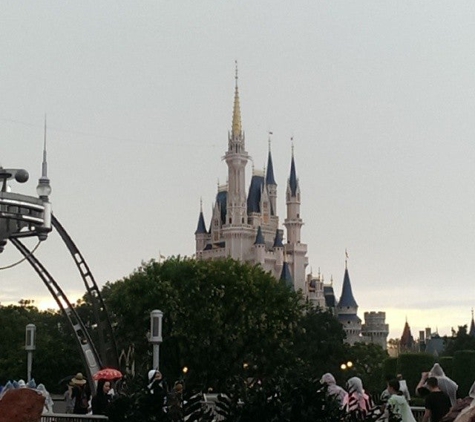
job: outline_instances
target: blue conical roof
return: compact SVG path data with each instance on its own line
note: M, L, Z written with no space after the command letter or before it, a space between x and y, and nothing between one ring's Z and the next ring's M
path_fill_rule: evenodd
M293 154L292 153L291 166L289 181L289 186L291 191L291 195L294 196L296 195L298 184L296 173L295 162Z
M338 305L340 307L358 307L353 295L351 285L348 269L346 267L345 271L342 292Z
M284 283L293 290L294 286L289 266L287 262L284 262L283 265L281 274L280 279L280 281Z
M266 184L269 185L273 185L277 186L277 184L274 177L273 164L271 153L270 149L269 148L267 167L266 174Z
M202 234L207 233L203 213L201 210L200 213L197 228L195 232L195 234Z
M263 236L262 233L261 226L259 226L258 229L255 242L254 241L254 245L265 245L265 241Z
M247 200L247 210L248 214L255 213L260 213L260 205L262 188L264 184L264 176L254 175L252 177Z
M277 228L276 233L273 246L274 248L279 247L283 247L282 236L282 230L278 229Z

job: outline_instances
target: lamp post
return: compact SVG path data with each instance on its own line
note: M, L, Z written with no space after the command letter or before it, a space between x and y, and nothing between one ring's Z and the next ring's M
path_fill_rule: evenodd
M31 381L32 364L33 356L33 352L36 348L36 326L33 324L28 324L26 327L26 332L25 349L27 352L27 382Z
M150 334L149 341L153 346L153 368L159 370L159 347L162 340L162 324L163 312L159 310L152 310L150 316Z

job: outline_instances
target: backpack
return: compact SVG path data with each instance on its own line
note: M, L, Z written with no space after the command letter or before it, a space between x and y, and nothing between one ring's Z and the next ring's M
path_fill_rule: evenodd
M81 390L79 399L79 407L82 409L87 409L89 406L89 398L85 387L82 387Z

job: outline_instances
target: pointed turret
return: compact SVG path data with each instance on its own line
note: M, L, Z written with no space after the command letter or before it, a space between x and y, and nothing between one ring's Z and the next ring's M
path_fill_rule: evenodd
M270 142L270 138L269 140L269 144L268 159L267 163L266 180L266 184L269 185L273 185L277 186L277 184L275 180L273 166L273 162L271 153Z
M291 168L290 170L289 185L291 196L296 196L298 187L298 181L296 173L296 169L294 156L293 147L292 147Z
M361 341L361 319L357 316L358 306L352 292L351 284L346 261L345 262L345 269L344 278L341 296L337 306L337 313L338 319L343 326L343 328L346 334L346 342L352 346L355 342Z
M293 290L294 290L294 285L288 263L284 261L281 274L280 277L280 281L282 282L286 285Z
M472 308L472 317L469 332L468 334L473 337L475 337L475 329L474 312Z
M338 307L344 307L357 308L358 306L352 292L352 289L348 270L346 267L345 270L343 285L340 299L338 303Z
M282 240L283 233L281 229L277 229L275 235L273 247L276 248L281 248L284 246Z
M262 233L261 226L259 226L257 232L256 237L256 241L255 239L254 245L264 245L265 247L265 241Z
M195 236L197 234L206 234L207 232L206 225L204 219L203 211L202 206L202 200L200 206L200 211L197 228L195 232Z
M200 258L203 250L205 250L206 245L209 240L209 235L207 231L203 213L202 200L200 200L200 212L198 220L197 228L195 232L195 237L196 257Z
M240 105L239 94L238 83L238 75L237 60L236 62L235 84L234 103L233 107L232 130L232 138L239 138L242 134L241 114Z
M414 339L411 333L411 330L407 320L406 320L400 342L400 346L402 350L411 350L414 348L415 342L414 344Z
M269 134L269 146L267 166L266 175L266 187L268 192L271 208L271 216L273 216L276 221L276 224L278 224L277 215L277 184L275 180L273 167L273 163L271 151L271 142L270 137L271 131Z

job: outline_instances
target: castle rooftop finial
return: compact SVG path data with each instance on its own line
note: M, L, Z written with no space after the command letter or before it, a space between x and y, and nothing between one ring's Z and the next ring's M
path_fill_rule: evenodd
M232 136L235 138L241 136L242 131L241 116L240 105L238 85L238 64L236 59L235 64L235 86L234 105L233 109L232 132Z

